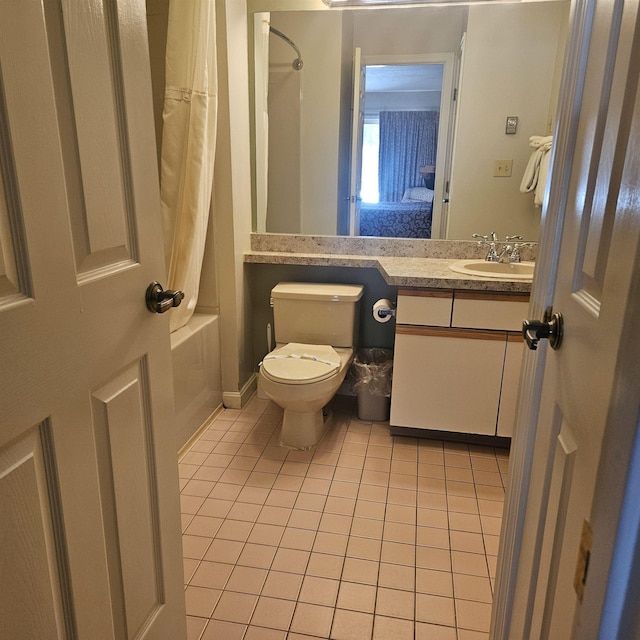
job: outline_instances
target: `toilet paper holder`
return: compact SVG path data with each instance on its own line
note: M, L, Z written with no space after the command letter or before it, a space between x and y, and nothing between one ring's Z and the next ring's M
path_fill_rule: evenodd
M389 308L379 308L375 311L377 311L377 315L382 318L388 316L393 316L397 315L395 309Z
M396 315L395 304L387 299L379 299L373 306L373 318L378 322L384 323L387 322Z

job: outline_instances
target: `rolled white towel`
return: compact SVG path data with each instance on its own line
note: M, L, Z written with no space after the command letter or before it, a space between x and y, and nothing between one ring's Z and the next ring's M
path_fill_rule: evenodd
M529 138L530 146L536 148L545 147L550 150L553 139L553 136L532 136Z
M537 150L532 153L530 157L521 182L520 189L521 193L527 193L535 190L538 180L540 163L542 155L540 151Z
M548 155L552 145L553 136L530 136L529 143L534 149L531 155L523 176L520 187L520 191L524 193L535 191L537 192L540 183L541 165L544 159ZM546 161L544 181L546 183L546 173L548 170L548 157ZM543 198L545 185L543 184L541 189ZM539 196L535 195L534 204L542 204L535 201Z
M534 205L538 206L542 206L546 189L547 180L550 160L550 149L548 149L542 153L539 170L539 174L534 197Z

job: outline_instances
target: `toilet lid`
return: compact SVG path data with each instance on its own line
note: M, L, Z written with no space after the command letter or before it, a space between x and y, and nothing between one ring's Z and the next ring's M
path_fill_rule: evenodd
M306 384L323 380L332 376L339 370L341 361L339 354L329 345L310 345L299 343L290 343L272 351L262 360L262 373L274 381L292 384Z

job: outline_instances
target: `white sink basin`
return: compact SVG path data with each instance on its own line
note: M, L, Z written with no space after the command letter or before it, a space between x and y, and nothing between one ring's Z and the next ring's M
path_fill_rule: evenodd
M519 280L532 281L536 262L524 262L506 263L490 262L483 260L473 259L475 260L460 260L448 266L454 272L470 275L505 279L512 280Z

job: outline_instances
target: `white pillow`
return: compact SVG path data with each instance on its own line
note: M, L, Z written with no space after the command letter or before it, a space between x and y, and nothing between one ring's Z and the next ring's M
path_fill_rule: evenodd
M414 187L406 190L401 201L402 202L410 202L415 201L432 202L434 195L434 191L425 187Z

